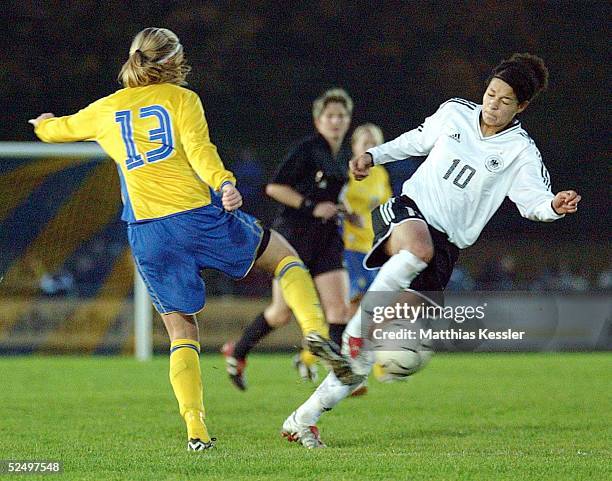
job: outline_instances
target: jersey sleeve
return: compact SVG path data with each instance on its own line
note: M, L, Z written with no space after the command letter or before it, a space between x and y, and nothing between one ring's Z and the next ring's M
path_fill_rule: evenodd
M199 177L217 192L226 181L235 184L236 180L233 174L225 168L218 154L216 146L210 141L209 130L201 100L197 94L192 92L183 99L178 125L183 146L189 163Z
M403 134L393 140L376 147L369 149L367 152L371 154L375 165L401 160L414 156L425 156L429 154L439 136L448 113L449 109L453 107L447 102L440 106L434 114L426 118L424 122L418 127Z
M306 152L303 144L299 144L291 149L277 170L271 181L271 183L288 185L294 187L303 179L306 174L307 164Z
M104 99L100 99L84 108L72 115L51 118L42 121L35 127L35 133L42 141L52 143L71 142L91 140L96 140L99 121L100 108Z
M564 215L560 215L555 212L552 207L552 201L554 196L551 190L550 178L548 172L541 159L541 156L537 148L532 147L528 149L529 153L520 155L526 159L526 161L519 170L509 190L508 196L517 206L519 211L523 217L536 221L550 222L564 217Z

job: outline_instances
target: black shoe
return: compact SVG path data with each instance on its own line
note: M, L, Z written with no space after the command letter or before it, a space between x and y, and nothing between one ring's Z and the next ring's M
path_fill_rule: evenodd
M246 360L237 359L233 356L235 344L234 342L227 342L222 347L221 351L225 358L226 364L226 370L233 384L240 390L245 391L247 387L245 374L246 364Z
M313 333L306 336L304 340L305 347L312 353L328 363L336 376L342 383L347 385L358 384L364 380L364 376L357 375L352 370L349 361L341 354L339 346L330 339L326 339L318 334Z

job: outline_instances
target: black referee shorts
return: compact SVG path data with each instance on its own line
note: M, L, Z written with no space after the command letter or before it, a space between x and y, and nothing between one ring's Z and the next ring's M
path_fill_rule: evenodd
M383 248L394 227L405 222L417 219L426 222L416 203L406 195L392 198L372 211L372 220L375 237L372 250L368 253L364 261L366 268L372 269L381 267L389 258ZM459 254L459 248L450 242L445 234L427 224L434 245L434 255L427 268L420 273L411 283L411 289L422 292L429 291L443 291L448 283Z
M284 237L293 246L304 263L309 270L313 278L321 274L335 270L343 269L343 242L336 223L332 220L324 224L316 223L312 223L302 226L294 226L281 223L277 223L273 228Z

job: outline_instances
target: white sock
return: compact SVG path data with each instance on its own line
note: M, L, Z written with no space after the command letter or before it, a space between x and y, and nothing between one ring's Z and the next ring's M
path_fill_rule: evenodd
M376 277L370 286L367 292L398 292L409 287L411 283L427 266L425 262L407 250L400 250L398 253L389 258L381 268ZM366 293L364 300L355 314L348 324L345 331L352 337L363 337L361 330L362 308L367 312L371 311L371 306L364 305L370 296Z
M390 291L394 292L408 288L415 277L427 267L427 264L408 250L400 250L398 253L389 258L381 268L373 282L367 291Z
M303 403L296 411L296 419L299 423L303 423L309 425L315 425L318 421L323 412L330 410L343 399L347 397L356 386L346 385L337 379L337 378L331 371L324 380L306 402Z
M343 348L344 350L344 344L348 341L344 341L347 336L354 337L362 337L361 328L361 320L362 316L361 309L361 305L359 307L353 316L348 323L344 333L343 340ZM343 350L343 354L345 353Z
M368 291L379 291L396 292L408 288L415 277L427 267L426 263L407 250L400 250L397 254L393 255L382 267ZM311 425L316 424L323 412L331 409L350 394L356 385L346 385L339 381L331 371L306 402L301 405L296 411L296 420L300 423ZM361 314L362 306L358 310L349 323L345 332L352 337L362 337L361 330ZM365 360L364 367L369 372L373 363L373 354Z

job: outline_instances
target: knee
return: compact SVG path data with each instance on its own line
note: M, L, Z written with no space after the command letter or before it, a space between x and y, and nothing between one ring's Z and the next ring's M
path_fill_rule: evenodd
M408 250L414 255L420 259L424 262L428 264L432 259L434 255L434 249L432 243L420 242L418 243L414 243Z
M277 308L272 306L267 308L264 312L264 316L266 321L270 326L275 328L284 326L284 325L288 324L291 318L291 311L287 308L288 309Z
M429 263L432 259L434 255L434 246L428 229L426 225L421 223L411 223L409 222L401 225L392 232L387 252L389 256L395 255L402 250L406 250L413 254L424 262Z
M423 241L416 241L412 240L412 241L397 243L395 251L389 254L393 255L397 254L401 251L404 250L409 252L420 259L424 262L428 264L432 259L434 255L434 248L431 242Z
M197 318L193 315L186 315L178 312L161 315L170 339L172 343L177 339L190 339L199 342L199 331L197 322Z

